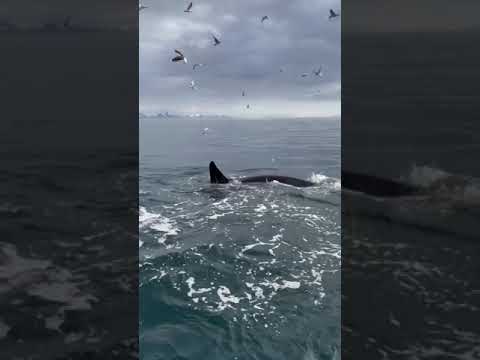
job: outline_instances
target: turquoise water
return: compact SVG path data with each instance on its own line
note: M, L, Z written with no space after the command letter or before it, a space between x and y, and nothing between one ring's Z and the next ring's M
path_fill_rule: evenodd
M150 118L140 121L140 353L142 359L328 359L340 357L340 181L340 120L258 120ZM316 182L314 187L300 189L281 184L209 185L208 164L212 159L227 176L234 178L268 173L293 176Z

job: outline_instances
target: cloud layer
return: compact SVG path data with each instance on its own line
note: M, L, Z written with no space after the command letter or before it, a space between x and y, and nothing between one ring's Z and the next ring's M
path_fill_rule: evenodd
M340 19L328 20L328 9L340 9L340 0L305 1L299 0L292 2L277 0L212 0L194 1L192 13L183 13L189 2L172 1L156 2L145 0L143 4L150 7L140 13L140 111L147 113L164 112L189 114L194 113L257 117L270 116L335 116L340 114L340 64L341 44ZM188 64L170 62L176 48L183 50L188 59ZM324 68L322 77L313 76L312 71L320 66ZM219 46L214 46L211 34L215 34L223 43ZM189 87L192 80L196 82L199 90L195 91ZM206 64L202 68L192 69L194 63ZM268 15L270 19L261 24L262 15ZM301 77L301 73L308 73L308 77ZM247 96L241 97L243 89ZM245 108L250 103L250 109Z

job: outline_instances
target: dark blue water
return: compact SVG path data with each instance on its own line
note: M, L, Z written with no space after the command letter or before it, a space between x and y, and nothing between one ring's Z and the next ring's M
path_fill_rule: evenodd
M150 118L140 120L140 348L142 359L330 359L339 357L340 345L340 160L340 122L329 120L258 120ZM266 173L293 176L314 181L315 187L301 189L276 183L251 185L209 185L208 164L212 159L227 176L235 178Z
M134 326L137 322L136 304L138 258L135 250L136 234L132 232L132 215L137 209L135 193L138 175L135 169L136 154L100 150L88 156L80 151L64 152L51 151L51 157L45 148L40 156L28 153L24 156L1 154L4 167L0 177L3 182L0 192L0 221L2 225L0 244L0 359L83 359L93 356L104 359L116 354L123 359L134 358L137 338Z

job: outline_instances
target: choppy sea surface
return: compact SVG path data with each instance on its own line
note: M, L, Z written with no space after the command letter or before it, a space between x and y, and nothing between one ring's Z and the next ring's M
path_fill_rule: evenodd
M138 290L136 242L136 222L132 223L132 216L135 212L137 202L134 196L137 182L136 153L100 152L86 156L80 152L64 153L52 152L47 159L45 150L41 157L29 154L21 156L8 156L1 154L4 166L0 176L3 186L0 191L0 218L2 225L0 231L0 359L66 359L107 358L118 355L125 359L136 359L137 288Z
M140 205L139 209L140 299L140 357L144 359L332 359L340 357L340 268L341 262L340 229L340 121L315 119L256 120L159 118L140 119ZM289 175L313 181L316 186L302 189L276 183L213 185L209 183L208 164L213 160L226 176L234 178L264 174Z
M480 250L478 242L479 232L478 225L480 184L477 178L468 177L427 166L414 166L403 180L424 188L424 194L387 199L346 191L342 193L342 236L343 240L342 287L342 324L343 356L347 358L464 359L478 359L480 354L480 338L477 320L479 311L480 285L478 274Z
M478 35L477 30L457 32L448 31L348 34L342 38L342 54L346 60L342 69L342 170L359 172L408 183L423 188L422 195L385 199L342 191L342 359L480 359L480 335L478 321L480 298L480 229L478 225L480 210L480 168L477 164L480 140L478 125L478 72L473 64L478 63L479 51L467 45Z

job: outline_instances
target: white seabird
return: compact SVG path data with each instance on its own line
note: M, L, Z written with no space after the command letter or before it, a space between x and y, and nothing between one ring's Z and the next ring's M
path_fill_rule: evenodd
M321 76L323 75L323 71L322 67L319 67L318 70L313 70L313 74L317 76Z
M212 35L214 42L214 46L216 46L220 44L221 44L221 42L216 36L212 34Z
M192 70L196 70L197 67L201 67L205 65L200 63L195 63L192 68L194 69Z
M269 17L265 15L265 16L262 17L261 22L262 23L267 20L269 19Z
M186 13L190 13L193 6L193 2L190 2L190 3L186 9L186 10L183 11Z
M187 63L187 59L184 55L180 50L174 49L175 53L177 53L177 56L173 58L172 57L172 62L175 62L184 61L182 62Z

